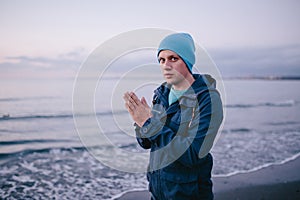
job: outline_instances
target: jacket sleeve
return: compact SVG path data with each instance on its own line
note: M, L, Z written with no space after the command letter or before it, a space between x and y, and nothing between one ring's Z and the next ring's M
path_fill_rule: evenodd
M142 148L147 149L151 148L151 145L155 142L155 138L153 136L157 135L161 130L164 125L164 123L154 115L155 116L150 118L144 123L143 127L139 127L136 123L135 126L136 137L139 144Z
M152 117L147 120L142 127L139 127L135 122L134 127L135 125L136 138L140 146L145 149L149 149L153 143L154 138L150 138L159 132L160 132L164 124L161 119L165 116L164 107L159 104L155 104L155 103L157 99L157 95L156 94L153 96Z
M223 118L223 110L221 100L218 92L214 90L213 91L202 94L198 100L198 104L189 115L193 116L188 118L182 117L180 127L176 132L170 127L164 124L163 120L155 118L150 118L138 131L138 133L143 140L147 139L151 145L155 145L159 148L166 148L162 156L168 156L168 159L177 160L186 167L191 167L201 162L201 158L207 155L213 144L214 139L217 133ZM188 108L186 112L189 112ZM164 160L162 157L160 160Z

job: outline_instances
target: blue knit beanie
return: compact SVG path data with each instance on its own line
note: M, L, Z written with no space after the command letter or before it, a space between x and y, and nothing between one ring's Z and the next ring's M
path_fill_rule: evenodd
M175 33L165 37L161 42L158 49L157 58L161 50L170 50L174 52L181 57L181 58L185 63L191 73L192 73L192 68L195 63L195 47L193 39L188 33Z

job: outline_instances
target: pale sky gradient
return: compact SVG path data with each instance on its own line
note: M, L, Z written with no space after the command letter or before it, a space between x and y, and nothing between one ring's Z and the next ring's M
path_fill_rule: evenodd
M46 1L32 0L19 1L15 0L0 0L0 25L1 29L0 46L0 73L2 77L7 73L15 73L14 68L21 70L17 66L22 65L22 69L29 68L33 65L45 68L68 67L76 71L84 58L96 47L108 39L123 32L146 27L172 29L170 30L189 32L195 40L206 48L222 71L227 75L242 72L239 74L254 74L257 70L264 69L262 74L295 74L300 75L300 0L233 0L219 1L215 0L173 1L166 0L162 1L156 0L148 1L134 0L120 1L113 0L101 1L88 1L71 0L67 1L53 0Z

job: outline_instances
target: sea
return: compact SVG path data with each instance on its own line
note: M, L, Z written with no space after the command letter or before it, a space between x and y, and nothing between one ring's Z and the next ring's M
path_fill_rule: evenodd
M87 144L82 141L82 130L78 131L77 121L88 117L84 114L78 114L74 117L74 79L60 79L56 80L44 79L5 79L0 81L0 199L113 199L128 191L137 190L144 190L148 187L145 172L137 172L125 170L121 170L117 167L112 167L100 159L91 152ZM219 132L217 139L211 152L214 158L213 177L228 176L239 173L245 173L276 164L281 164L296 158L300 155L300 81L294 80L233 79L225 79L223 83L225 89L223 105L225 112L224 122ZM93 148L105 151L110 151L111 146L131 152L140 152L147 156L149 152L140 148L134 137L134 130L129 116L125 109L119 108L111 113L112 104L101 100L113 91L108 87L103 87L95 99L94 115L100 123L101 127L85 127L92 129L90 138L98 137L99 132L104 133L111 142L110 146L94 141ZM108 78L99 84L106 86L113 85L117 80ZM113 101L120 101L123 106L123 100L115 97ZM136 163L128 163L129 168L135 167ZM113 119L119 119L118 127ZM117 163L124 162L111 157ZM150 96L147 102L151 102Z

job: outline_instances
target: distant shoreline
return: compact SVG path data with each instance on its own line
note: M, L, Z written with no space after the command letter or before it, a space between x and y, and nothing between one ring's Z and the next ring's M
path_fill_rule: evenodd
M300 76L234 76L232 77L223 77L224 80L296 80L296 81L300 80Z

